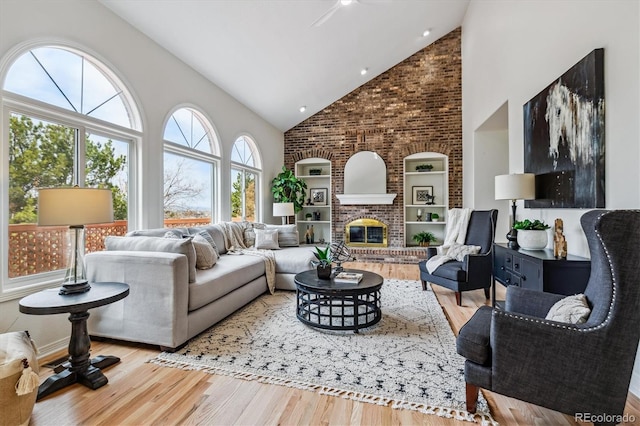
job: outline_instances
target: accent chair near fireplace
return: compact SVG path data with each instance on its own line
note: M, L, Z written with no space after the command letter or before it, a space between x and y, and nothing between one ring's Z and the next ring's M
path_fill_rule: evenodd
M457 304L461 306L461 291L484 289L485 297L489 300L492 281L492 255L495 227L498 211L494 209L486 211L473 210L471 213L464 245L473 245L481 247L479 253L466 255L463 261L449 261L438 267L433 273L429 273L426 267L426 261L419 262L420 276L422 283L423 290L426 290L426 283L429 282L454 290ZM436 254L436 248L429 248L428 258Z

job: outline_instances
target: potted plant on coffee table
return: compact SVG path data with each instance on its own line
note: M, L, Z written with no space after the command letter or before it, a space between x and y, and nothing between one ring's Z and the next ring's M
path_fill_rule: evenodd
M428 247L432 241L436 243L437 239L433 233L425 231L423 231L416 234L412 237L414 241L416 241L419 245L420 246L424 247Z
M330 250L329 244L324 250L316 246L314 254L318 262L314 262L316 266L317 274L319 279L330 279L331 273L331 266L332 260Z
M533 221L527 219L515 222L513 228L517 230L517 243L522 249L531 250L537 250L544 249L548 243L548 238L546 230L550 228L546 223L537 219Z

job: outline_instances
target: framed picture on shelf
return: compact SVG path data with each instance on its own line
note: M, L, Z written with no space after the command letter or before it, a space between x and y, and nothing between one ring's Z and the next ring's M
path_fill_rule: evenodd
M434 193L434 186L412 186L412 204L416 205L423 204L433 204L434 200L433 191Z
M328 189L326 188L311 188L310 190L310 194L311 202L315 205L327 205L328 197Z

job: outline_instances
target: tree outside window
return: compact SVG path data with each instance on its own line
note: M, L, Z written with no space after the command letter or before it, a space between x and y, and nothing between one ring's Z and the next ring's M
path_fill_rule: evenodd
M252 139L246 136L242 136L235 141L232 151L231 162L231 221L259 221L259 187L260 179L259 158L255 144Z

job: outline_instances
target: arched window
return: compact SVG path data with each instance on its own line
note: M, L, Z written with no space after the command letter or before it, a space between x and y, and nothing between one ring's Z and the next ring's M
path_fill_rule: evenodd
M241 136L235 141L231 155L231 217L232 221L256 221L261 219L260 209L260 186L261 164L260 159L255 142L249 136Z
M10 141L2 159L8 170L8 191L2 193L2 205L7 209L4 238L8 238L8 257L3 260L3 291L30 284L51 282L58 279L65 265L64 254L66 227L37 227L38 188L76 185L90 187L110 188L113 193L115 224L87 226L87 251L102 250L104 235L120 235L126 233L129 214L133 209L132 191L134 143L140 136L141 125L139 113L132 97L114 72L95 58L76 49L58 46L44 46L30 49L16 57L0 75L4 75L2 87L4 139Z
M164 133L164 211L165 225L182 227L211 223L217 221L217 210L213 207L218 205L216 186L220 149L214 128L206 117L200 112L193 108L184 107L177 110L170 116L165 126Z

